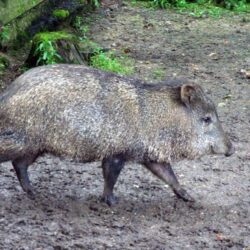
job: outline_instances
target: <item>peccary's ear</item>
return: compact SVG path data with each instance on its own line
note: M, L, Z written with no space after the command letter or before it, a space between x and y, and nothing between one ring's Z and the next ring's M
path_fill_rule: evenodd
M189 106L192 105L193 102L199 98L200 92L201 90L199 86L190 84L185 84L181 86L180 94L181 98L181 100L187 107L191 107Z

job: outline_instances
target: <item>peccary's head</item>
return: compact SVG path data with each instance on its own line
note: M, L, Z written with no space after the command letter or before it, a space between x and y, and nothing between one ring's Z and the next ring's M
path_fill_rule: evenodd
M215 106L211 100L207 97L200 86L191 84L185 84L181 86L180 92L181 100L186 107L192 122L193 131L191 141L191 147L194 152L193 153L198 155L205 154L223 154L229 157L234 151L232 144L227 136L224 131L218 118Z

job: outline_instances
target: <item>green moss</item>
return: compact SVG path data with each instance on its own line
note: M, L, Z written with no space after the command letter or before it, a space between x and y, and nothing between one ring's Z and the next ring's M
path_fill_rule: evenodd
M61 31L57 31L55 32L42 32L38 33L33 37L33 41L35 44L39 43L43 41L49 41L53 42L57 40L67 40L76 41L77 39L75 35L71 34Z
M53 16L60 19L64 19L68 17L69 15L69 11L67 10L61 9L57 9L53 11Z

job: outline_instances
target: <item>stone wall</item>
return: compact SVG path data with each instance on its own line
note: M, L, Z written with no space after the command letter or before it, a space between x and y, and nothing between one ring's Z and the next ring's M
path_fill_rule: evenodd
M19 16L23 15L28 11L39 4L45 0L0 0L0 23L3 25L10 22L11 21Z

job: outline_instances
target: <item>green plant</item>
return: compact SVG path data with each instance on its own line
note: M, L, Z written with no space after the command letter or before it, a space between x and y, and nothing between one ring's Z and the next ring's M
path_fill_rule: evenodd
M157 7L165 9L171 6L171 2L167 0L152 0L152 5L155 7Z
M156 7L164 9L172 7L186 7L187 3L186 0L151 0L151 4L155 7Z
M91 5L95 8L99 8L100 6L100 1L98 0L91 0L89 1Z
M95 53L95 55L90 58L90 65L96 68L97 68L101 69L105 71L109 71L122 74L125 75L131 74L133 72L133 68L131 64L131 61L125 56L121 56L116 58L113 52L103 52L99 49L97 49Z
M5 64L1 62L0 63L0 75L2 75L5 68Z
M21 68L19 69L21 73L23 73L29 70L30 68L26 65L25 64L19 67Z
M209 16L214 18L218 18L224 14L231 14L228 10L219 6L217 6L211 3L208 3L204 1L200 1L196 3L188 3L186 7L184 8L178 8L178 9L180 12L184 12L191 16L196 17L204 17Z
M8 67L9 63L8 59L3 56L0 55L0 75L2 75L5 69Z
M75 16L74 21L73 19L73 24L72 24L75 29L79 30L80 26L81 28L82 22L82 17L78 16Z
M246 3L249 0L142 0L143 2L148 3L149 3L149 6L166 9L167 8L174 8L183 13L187 13L191 16L198 17L207 16L218 17L225 13L230 13L225 11L228 10L232 10L236 12L250 12L250 5ZM135 4L136 0L133 0L133 4Z
M1 27L0 28L0 43L3 44L7 42L8 42L8 41L10 38L10 25L5 25Z
M246 1L240 1L235 5L233 6L233 10L237 12L250 12L250 5L246 3L248 2Z
M44 40L40 42L35 50L34 55L38 57L37 61L37 65L41 65L54 64L62 60L61 56L59 55L53 45L52 41L46 40Z
M230 10L234 10L238 8L246 8L247 6L246 7L247 1L245 0L214 0L216 4L220 4L219 5L226 8Z
M82 17L78 16L76 16L74 21L73 26L82 36L83 40L84 39L88 37L86 35L89 30L89 27L88 26L83 24L84 22Z

